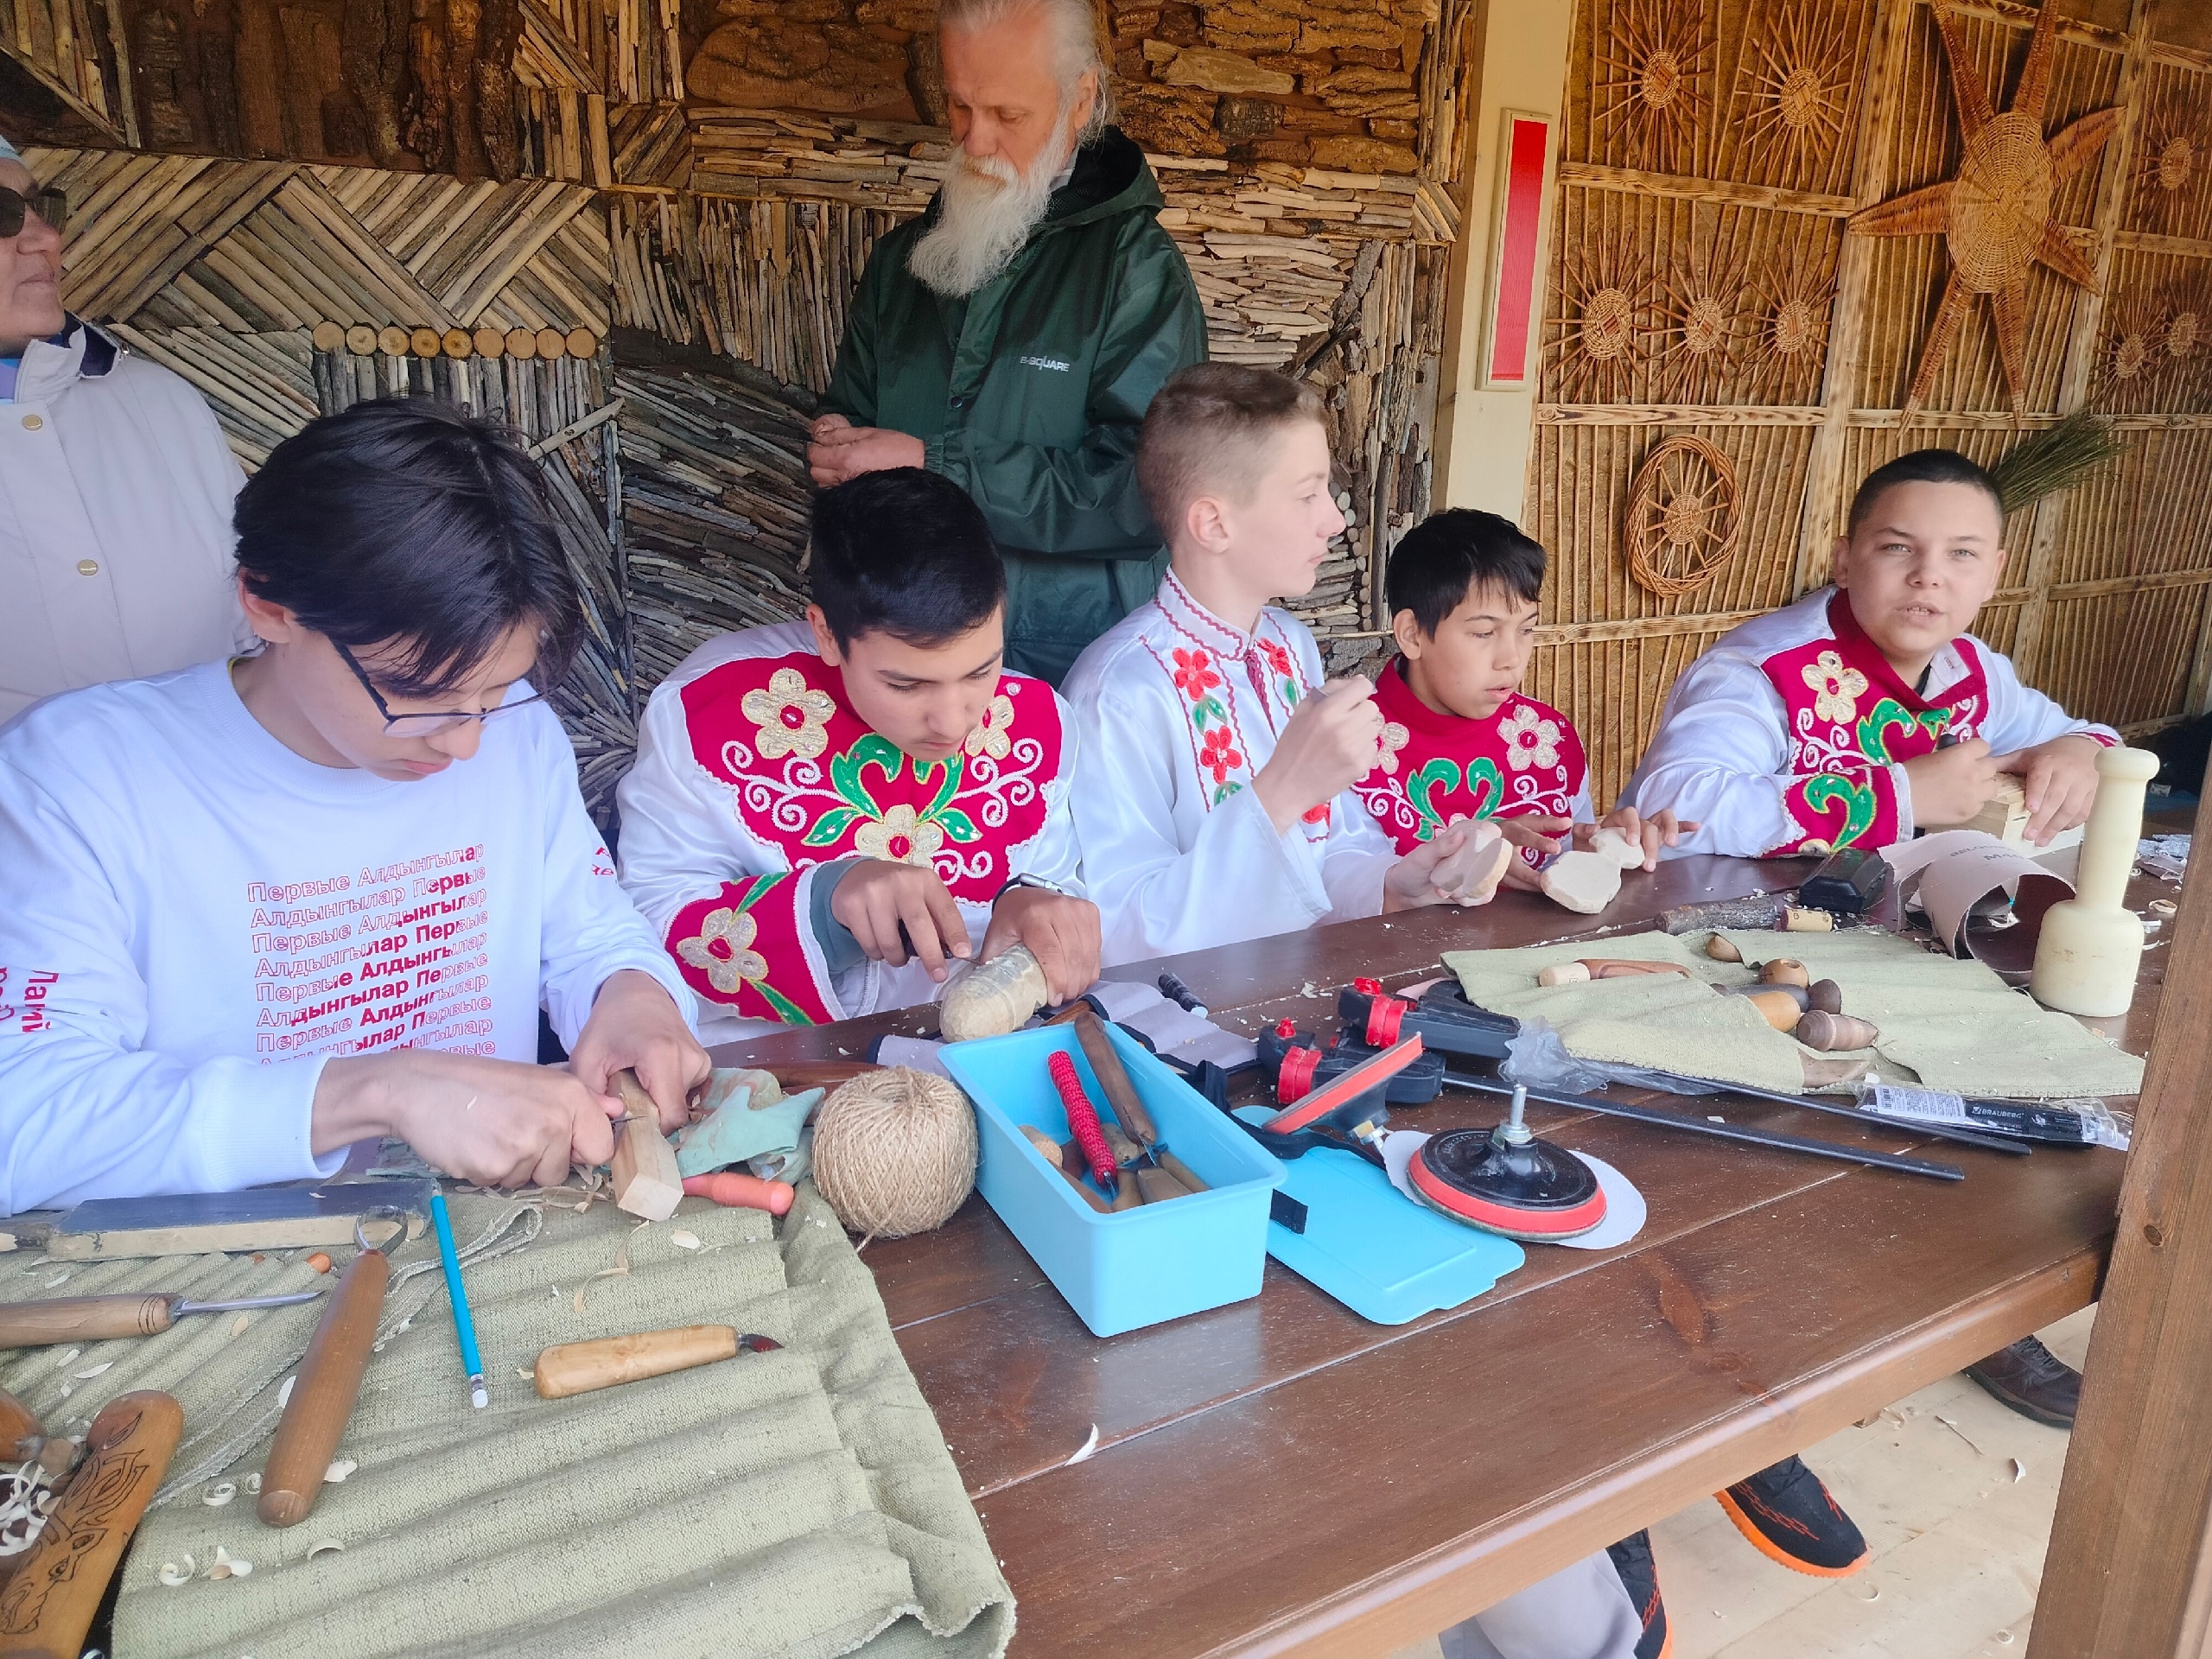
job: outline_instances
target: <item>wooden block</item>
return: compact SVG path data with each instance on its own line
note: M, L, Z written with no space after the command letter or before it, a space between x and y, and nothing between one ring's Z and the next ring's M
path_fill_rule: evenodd
M566 352L571 357L588 359L595 356L598 350L598 337L588 328L580 325L568 331L564 341Z
M2019 846L2024 842L2024 830L2030 817L2025 804L2024 786L2017 778L2004 775L1999 779L1996 791L1975 816L1957 827L1991 834L2012 845Z
M683 1196L682 1178L674 1150L659 1129L658 1109L632 1071L626 1069L615 1074L615 1083L626 1112L617 1128L614 1153L610 1163L616 1205L624 1211L650 1221L665 1220L673 1214Z
M1624 870L1640 868L1644 862L1644 852L1640 843L1631 842L1618 830L1608 827L1599 830L1592 838L1588 851L1609 860Z
M537 332L519 326L507 331L504 341L505 352L511 355L522 359L534 359L537 354Z
M1546 895L1564 907L1582 914L1597 914L1604 910L1619 893L1622 868L1611 860L1592 852L1570 851L1562 855L1543 871L1540 882Z

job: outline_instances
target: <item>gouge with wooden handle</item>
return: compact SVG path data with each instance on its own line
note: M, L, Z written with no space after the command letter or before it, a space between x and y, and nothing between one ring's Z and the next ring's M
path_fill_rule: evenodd
M257 1510L261 1521L272 1527L289 1527L305 1519L312 1510L353 1409L369 1355L375 1340L390 1274L389 1260L381 1250L364 1247L341 1276L304 1355L280 1420L264 1475Z
M770 1338L717 1325L700 1325L550 1346L541 1351L535 1370L536 1389L542 1398L556 1399L732 1358L738 1354L771 1351L783 1345Z
M295 1305L314 1300L323 1292L313 1290L286 1294L195 1303L177 1294L137 1294L52 1299L0 1305L0 1347L15 1347L156 1335L168 1330L175 1319L188 1315Z

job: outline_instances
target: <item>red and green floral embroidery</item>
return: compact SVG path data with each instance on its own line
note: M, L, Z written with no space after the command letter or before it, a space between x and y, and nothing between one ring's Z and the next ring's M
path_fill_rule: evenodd
M671 921L664 943L686 982L703 997L732 1007L741 1015L793 1024L822 1024L833 1017L815 985L813 972L804 952L795 906L799 880L790 874L759 876L741 884L723 883L716 893L683 906Z
M1797 838L1766 850L1769 856L1794 853L1821 855L1853 845L1886 845L1897 839L1897 816L1893 789L1886 772L1861 773L1856 776L1824 772L1797 779L1784 791L1783 804L1801 833Z
M1244 765L1244 757L1235 748L1232 734L1225 726L1217 726L1205 733L1198 755L1198 766L1211 772L1217 786L1216 803L1228 792L1223 788L1230 772Z
M1278 642L1265 639L1255 639L1255 645L1262 655L1277 680L1277 691L1287 709L1294 709L1303 693L1294 660L1290 652Z
M895 859L934 868L957 899L988 904L1001 888L1011 868L1009 853L1042 833L1048 812L1044 786L1058 776L1062 741L1057 701L1044 683L1013 674L1002 677L976 730L944 760L922 766L862 722L844 699L839 672L807 652L779 658L747 658L725 664L684 686L682 696L693 757L706 772L730 787L733 811L754 841L779 849L793 871L848 856Z
M1493 716L1480 721L1446 719L1420 706L1393 663L1377 680L1376 702L1389 720L1385 733L1404 734L1394 743L1388 735L1378 766L1356 786L1364 806L1403 854L1456 821L1521 815L1571 817L1586 777L1580 741L1564 715L1540 702L1516 695Z
M1857 723L1858 747L1869 760L1878 765L1892 764L1928 753L1937 745L1950 723L1953 711L1946 707L1910 712L1892 698L1884 697ZM1928 740L1910 744L1892 743L1889 734L1893 729L1909 738Z

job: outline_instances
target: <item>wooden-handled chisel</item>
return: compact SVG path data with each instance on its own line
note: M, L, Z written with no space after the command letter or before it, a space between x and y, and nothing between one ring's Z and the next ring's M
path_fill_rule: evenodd
M545 1399L557 1399L732 1358L738 1354L772 1351L783 1345L771 1338L718 1325L700 1325L550 1346L541 1351L535 1370L536 1391Z
M289 1527L307 1518L318 1497L327 1470L350 1420L378 1325L390 1275L389 1260L380 1249L362 1249L340 1278L304 1355L281 1417L264 1472L257 1511L263 1522L272 1527Z
M149 1336L166 1332L177 1319L189 1315L290 1306L311 1300L323 1294L320 1289L276 1295L203 1302L193 1301L178 1294L132 1294L50 1299L0 1305L0 1348Z
M41 1531L0 1592L0 1644L6 1651L67 1658L79 1654L122 1554L175 1452L184 1423L179 1402L165 1393L147 1390L123 1394L101 1409L89 1427L85 1465L62 1493Z
M1130 1080L1109 1036L1096 1015L1085 1007L1075 1022L1078 1040L1104 1092L1123 1133L1137 1144L1153 1166L1164 1171L1190 1193L1208 1191L1207 1185L1160 1143L1154 1123ZM1145 1169L1135 1172L1145 1203L1156 1202L1179 1194L1148 1183Z

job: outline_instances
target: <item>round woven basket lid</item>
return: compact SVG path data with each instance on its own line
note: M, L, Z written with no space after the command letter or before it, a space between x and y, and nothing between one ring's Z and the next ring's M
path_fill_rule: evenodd
M1624 533L1630 573L1639 586L1661 597L1676 598L1709 582L1732 557L1740 531L1738 485L1733 465L1723 452L1702 438L1685 434L1668 438L1649 454L1631 487Z

